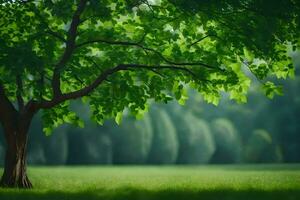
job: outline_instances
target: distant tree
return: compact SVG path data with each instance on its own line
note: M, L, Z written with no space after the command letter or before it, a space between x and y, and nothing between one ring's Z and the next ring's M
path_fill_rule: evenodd
M260 163L277 162L281 162L282 160L282 153L280 148L273 140L271 134L266 131L261 129L256 129L258 130L254 130L250 138L249 139L245 148L245 156L246 162Z
M270 82L264 82L267 75L275 75L279 78L284 78L293 74L291 59L286 55L287 45L295 48L299 47L299 38L300 10L299 1L290 0L280 1L243 0L207 1L164 0L158 1L136 0L111 1L90 0L55 1L49 0L7 0L0 3L0 121L4 130L7 147L4 170L1 182L1 186L30 188L32 185L26 173L26 155L28 132L32 118L39 110L43 110L44 130L49 135L53 128L65 122L83 126L77 115L68 108L70 100L81 98L90 105L95 120L100 123L109 118L115 117L119 121L123 110L128 106L132 114L139 114L144 109L148 99L165 102L170 101L173 97L182 102L186 97L182 95L184 86L189 85L202 94L207 102L217 104L221 91L229 92L231 98L244 103L250 83L244 64L258 79L262 80L266 94L271 97L276 93L281 93L280 88Z
M225 118L219 118L214 120L211 124L212 131L216 145L216 150L213 156L211 161L214 163L235 163L241 161L241 143L239 135L233 123L229 120Z
M97 127L89 125L84 132L77 128L77 129L73 128L68 131L68 142L69 140L68 158L67 163L70 164L112 164L112 141L108 135L108 131L107 127Z
M153 136L151 148L148 157L148 163L153 164L170 164L175 163L177 158L179 145L178 146L178 141L175 127L171 119L167 113L167 112L156 107L151 110L150 114L152 120L153 132Z
M299 121L300 115L300 97L299 93L300 85L300 77L296 76L295 80L288 81L284 83L285 91L285 95L276 99L265 106L257 113L256 124L260 127L269 131L271 135L273 140L281 146L284 159L284 161L289 162L300 162L300 156L298 153L300 150L300 137L299 133L300 127ZM261 120L266 119L268 120Z
M168 109L171 118L174 125L176 129L179 145L179 150L177 159L177 163L184 164L203 164L209 162L215 150L215 144L213 136L210 130L209 124L205 121L195 116L189 111L188 112L182 108L183 109L179 109L178 105L174 105Z
M46 164L51 165L62 165L66 164L68 155L68 143L67 128L66 126L62 126L55 130L54 129L53 135L49 138L44 138L42 145L44 145L44 153L46 161Z
M46 163L46 159L44 153L44 148L43 144L39 143L34 144L36 145L29 145L28 152L28 163L31 165L45 165ZM35 140L30 140L33 141Z
M112 139L113 145L113 162L119 164L141 164L146 162L151 146L153 133L151 121L149 115L145 115L143 120L136 120L132 117L128 116L125 118L120 126L112 126L110 135Z
M30 140L28 144L28 163L35 165L43 165L47 164L52 165L62 165L66 163L67 156L68 152L68 144L66 130L67 126L62 126L54 130L53 134L50 138L42 134L43 130L41 118L41 114L37 114L33 120L31 125L30 134L29 136Z

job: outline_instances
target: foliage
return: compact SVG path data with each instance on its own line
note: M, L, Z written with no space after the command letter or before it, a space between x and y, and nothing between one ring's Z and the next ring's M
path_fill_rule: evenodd
M41 134L43 129L42 124L41 115L39 114L37 114L33 120L31 124L31 126L29 134L30 141L28 143L28 163L30 164L37 165L41 165L46 164L46 160L44 150L44 148L48 148L48 147L44 145L45 137L45 135Z
M176 112L173 111L170 115L173 122L175 126L179 143L179 150L178 154L177 163L184 164L203 164L209 162L215 150L215 145L213 137L207 122L194 116L193 114L186 112L181 109ZM173 110L177 109L174 105Z
M252 135L248 141L247 145L245 149L246 157L246 161L249 162L263 163L270 162L278 162L282 161L282 153L280 148L278 145L274 144L273 140L271 136L267 131L263 130L254 130Z
M80 129L74 129L68 132L69 144L68 164L110 164L112 161L112 143L110 139L105 132L104 128L100 129L96 129L95 127L83 133Z
M68 137L67 133L66 126L62 126L64 127L60 127L54 131L52 136L49 138L44 138L43 145L44 143L44 153L46 160L46 164L49 165L62 165L66 164L68 155Z
M283 89L285 95L276 97L271 101L263 96L260 92L259 84L256 80L255 83L251 89L248 96L248 104L239 105L225 98L222 99L218 108L204 103L199 97L193 94L186 104L188 109L198 116L206 120L211 121L217 118L226 118L231 120L236 127L243 144L247 143L250 137L252 137L252 132L256 129L263 129L268 131L272 138L274 144L278 145L283 157L283 162L299 162L300 159L299 154L300 148L299 125L298 121L299 117L299 110L300 106L299 101L299 92L300 86L299 82L300 68L299 51L291 54L293 56L294 64L296 67L296 72L293 80L288 80L283 83Z
M113 151L113 162L117 164L119 163L132 164L141 164L146 162L151 147L152 139L152 133L153 135L151 120L149 116L150 115L146 115L143 120L138 120L138 121L131 117L126 117L120 126L112 126L111 131L112 135L111 136L113 143L114 150Z
M296 152L299 152L300 148L300 142L299 131L300 127L298 122L300 111L299 90L300 84L299 73L293 81L289 81L284 84L285 91L285 95L270 102L263 107L258 113L261 119L266 118L268 119L267 122L263 123L257 119L256 121L257 127L263 128L267 130L271 133L273 140L276 144L280 145L283 156L285 161L292 162L298 162L300 159L300 155Z
M31 165L41 165L46 164L46 160L44 152L44 147L42 143L38 143L34 145L29 145L28 156L28 163ZM56 159L54 156L53 158L56 160ZM4 159L4 154L3 157Z
M153 108L150 113L151 119L152 119L153 133L153 137L152 142L151 149L148 156L148 163L153 164L170 164L175 163L177 158L178 152L178 142L176 130L172 121L166 111L162 110L158 108Z
M177 105L176 102L158 107L162 110L167 110L178 133L183 126L179 125L183 122L187 112L191 112L199 119L203 119L208 121L212 121L220 117L230 119L238 131L238 135L244 145L242 150L244 151L250 138L252 137L252 131L256 129L263 129L267 130L272 138L273 143L279 146L279 150L282 155L281 161L288 162L295 162L299 161L299 156L298 152L299 146L298 122L299 114L298 110L299 104L298 98L299 80L297 73L295 79L286 81L284 85L285 95L274 99L270 101L259 94L258 89L255 87L250 91L248 104L242 105L238 105L225 99L227 98L222 99L218 108L204 103L194 94L190 94L191 98L186 103L184 108ZM30 164L45 164L44 148L47 147L46 142L51 139L56 140L55 138L44 137L41 133L42 126L34 120L31 128L29 146L29 154L28 156ZM79 114L86 124L86 128L79 131L89 138L91 134L98 134L104 133L108 130L117 129L120 131L120 127L112 124L108 124L114 128L109 127L105 128L96 127L88 122L89 116L88 107L83 107L77 102L72 106L72 110ZM126 144L122 151L118 150L119 145L113 145L112 152L118 151L124 153L138 155L139 150L133 151L137 154L127 152L134 145L126 145L129 149L125 150ZM71 134L72 138L80 143L83 137L78 134ZM123 116L123 121L120 126L125 126L128 122L127 117ZM224 162L224 158L221 157L217 158L215 157L213 162ZM242 162L250 162L244 152ZM180 145L184 142L178 137L179 147L179 152L178 156L180 156ZM114 142L119 137L111 138L110 134L108 138ZM123 130L125 136L133 132ZM108 155L101 151L97 151L98 155ZM179 136L188 137L189 133L187 131L184 135L180 134ZM75 127L69 127L67 131L72 132ZM120 141L124 140L124 144L127 138L123 137ZM136 137L143 135L137 132ZM149 138L148 145L153 141ZM78 154L75 151L74 158ZM188 149L193 147L187 145ZM54 137L59 135L54 133ZM0 142L5 142L1 138ZM230 148L235 149L234 145ZM93 163L98 162L94 159ZM87 145L90 143L80 144ZM0 158L4 158L3 154ZM268 146L267 142L265 145Z
M214 120L211 124L212 131L216 145L216 151L214 155L213 154L212 162L229 163L235 163L240 161L241 159L241 146L240 139L239 137L236 129L230 120L223 118L219 118Z
M36 165L62 165L66 164L68 153L68 144L67 131L67 127L65 126L60 127L54 130L52 137L44 136L46 135L41 134L43 127L42 128L41 116L42 115L38 114L33 120L29 135L30 139L28 146L28 163Z
M35 109L44 109L44 131L49 134L53 128L65 122L83 126L82 122L69 108L69 100L86 96L83 100L90 105L94 119L101 124L108 118L117 117L118 121L121 113L128 107L132 114L138 115L146 109L148 99L163 102L167 102L174 98L183 104L186 99L185 87L189 85L200 93L206 101L215 104L219 102L220 92L230 92L230 98L242 102L246 102L246 95L250 85L249 70L261 81L267 96L271 97L277 93L281 93L280 87L266 80L271 76L282 78L293 76L293 66L287 53L288 47L299 48L299 33L300 9L299 2L290 0L273 2L256 0L236 1L231 0L221 1L193 1L173 0L147 1L136 0L124 1L97 0L55 1L46 0L40 1L25 1L17 0L0 3L0 66L1 82L9 99L13 102L17 101L20 108L22 104L35 105Z
M198 98L194 97L188 100L184 108L179 106L175 102L167 105L159 106L159 110L166 110L171 118L177 133L177 137L179 145L178 148L177 164L182 158L181 154L187 163L195 163L198 159L202 159L210 157L206 150L198 150L210 146L205 140L194 142L198 138L190 136L196 136L206 129L205 126L197 129L199 131L193 131L197 126L197 122L203 120L212 121L222 116L232 121L237 130L238 136L242 141L243 145L241 149L243 152L242 160L236 160L233 162L259 162L251 160L245 151L252 152L256 152L256 157L264 157L266 151L257 152L257 142L249 142L253 139L252 132L254 129L263 128L268 130L274 144L276 151L280 152L282 158L273 161L295 162L299 161L297 148L299 148L299 144L297 116L297 81L289 82L288 81L286 86L286 96L280 97L268 102L264 97L255 93L251 92L249 104L243 105L239 105L230 103L223 100L218 108L211 109L207 108L208 105L198 102L191 102ZM90 145L92 140L93 146L99 147L93 152L94 157L89 162L94 164L101 163L121 163L116 161L122 159L122 163L145 163L145 159L148 155L152 137L146 137L148 116L146 115L143 120L136 121L128 116L124 116L122 124L118 126L111 122L101 127L96 127L95 125L88 122L89 115L88 108L82 106L78 102L72 106L86 123L85 129L79 130L74 127L67 127L68 134L67 143L71 140L76 141L75 146L77 151L68 151L68 156L77 159L69 163L80 163L86 151L86 145ZM50 138L42 135L42 129L40 120L34 119L29 137L30 136L28 160L29 164L46 164L45 154L44 151L49 147L48 140L59 141L56 137L64 134L64 130L60 129L56 130ZM230 147L230 151L218 150L224 154L217 156L215 155L212 162L216 163L225 162L232 162L231 158L232 154L240 145L234 144ZM111 141L111 146L101 140L96 140L97 136L105 134L103 141ZM61 154L58 154L46 162L53 163ZM260 148L268 148L271 146L265 142ZM274 154L264 159L270 161ZM60 149L59 145L53 145L53 148ZM88 142L81 142L86 139L82 137L87 137ZM4 155L4 145L2 145L3 149L2 159ZM214 134L208 134L211 138ZM119 152L119 158L115 152ZM132 162L133 158L138 162ZM5 141L0 138L0 142ZM288 86L292 83L293 87ZM200 114L197 110L201 110Z

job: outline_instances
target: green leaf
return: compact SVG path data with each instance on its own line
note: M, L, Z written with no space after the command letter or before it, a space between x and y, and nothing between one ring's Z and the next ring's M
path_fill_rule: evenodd
M182 89L181 92L181 96L179 100L178 101L179 104L181 105L185 105L186 102L188 98L188 93L186 89Z
M115 122L119 125L121 124L123 115L123 112L118 112L115 118Z
M220 96L212 93L203 93L203 97L206 102L209 103L210 103L216 106L219 104Z
M268 98L273 99L275 95L283 95L283 87L279 85L280 86L277 86L272 82L269 81L265 83L262 88L265 94Z
M51 127L45 127L43 128L43 132L44 132L46 136L50 136L52 134L53 128Z
M83 120L79 120L78 119L77 124L80 128L84 128L84 121Z
M6 91L7 98L13 102L17 101L16 77L20 77L24 86L22 96L25 101L44 99L50 101L54 99L51 81L54 71L53 64L62 57L67 58L60 73L61 90L63 94L79 94L78 91L89 91L82 101L90 105L92 114L91 118L100 124L113 117L119 125L122 119L122 110L127 109L138 118L148 100L168 103L174 96L180 104L184 104L187 98L184 89L189 84L203 96L206 102L218 105L221 91L230 92L230 98L240 102L247 102L246 97L250 84L248 71L244 70L242 62L247 60L253 73L259 79L264 80L275 74L277 79L294 76L294 67L287 52L288 46L293 45L293 49L299 49L300 45L298 23L300 2L295 0L291 1L277 1L273 5L266 1L247 1L253 10L263 12L264 16L254 15L252 11L244 8L244 1L214 1L154 0L146 4L139 0L125 1L90 0L79 17L82 21L77 28L76 44L84 44L65 57L66 50L75 47L70 43L64 41L69 30L77 5L76 1L29 1L22 5L15 0L0 4L0 77ZM62 103L43 111L43 125L47 134L54 128L66 122L84 127L78 116L69 111L69 103ZM267 83L263 89L269 98L282 93L282 87ZM139 67L132 67L115 71L111 69L120 64L137 63ZM274 17L274 13L285 13Z
M247 61L247 62L252 63L254 59L254 54L250 51L246 49L248 48L243 48L244 51L244 55Z

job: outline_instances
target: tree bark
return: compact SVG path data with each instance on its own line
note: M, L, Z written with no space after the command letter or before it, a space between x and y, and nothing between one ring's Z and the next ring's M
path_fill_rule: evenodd
M12 121L8 123L3 124L4 132L6 143L6 152L4 170L3 175L0 182L0 187L7 187L16 188L14 187L23 188L32 188L32 184L28 178L26 169L27 167L27 161L26 159L27 151L28 131L31 119L24 119L20 118L22 119L17 119Z

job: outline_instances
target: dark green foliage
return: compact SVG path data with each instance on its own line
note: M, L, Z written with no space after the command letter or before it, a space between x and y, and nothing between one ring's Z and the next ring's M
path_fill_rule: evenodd
M28 164L33 165L42 165L46 164L46 160L44 152L44 147L42 143L37 143L33 145L29 145L28 156ZM35 142L41 142L38 140L36 141L32 140Z
M294 80L286 82L284 85L285 89L285 95L277 98L273 101L268 103L258 114L263 118L269 119L264 123L258 119L256 123L258 127L262 127L267 130L272 134L273 141L280 145L282 152L284 156L284 160L290 162L299 162L300 158L300 154L297 152L300 152L300 134L299 136L300 125L299 121L300 117L300 98L299 94L300 84L300 78L298 74Z
M62 165L66 164L68 153L68 140L66 130L67 132L67 127L65 126L60 127L54 130L53 137L49 138L50 137L45 135L41 134L43 130L41 116L39 113L34 119L32 123L29 135L30 140L28 146L28 160L29 164L40 165L46 164L51 165Z
M153 135L151 120L149 115L145 115L143 120L137 120L132 117L128 116L124 118L122 123L120 126L112 125L111 131L111 135L113 143L113 163L120 164L141 164L146 162L150 149L152 141L152 133Z
M44 153L46 161L46 164L51 165L62 165L66 164L68 155L68 143L67 128L65 125L54 130L52 134L54 135L49 138L48 137L50 136L45 136L48 138L44 138Z
M70 100L82 98L90 107L92 119L100 124L114 117L119 124L124 109L137 117L146 110L150 100L167 103L174 98L182 105L187 99L187 87L191 87L200 94L206 102L217 105L223 93L238 102L247 102L247 94L254 76L258 81L263 92L270 98L282 94L282 88L277 80L294 76L294 69L289 51L299 49L300 45L300 4L297 0L275 1L247 0L201 1L169 0L151 1L129 0L131 1L93 0L63 1L10 1L0 2L0 68L1 108L18 105L17 113L28 117L42 109L44 132L49 135L55 127L65 123L73 124L83 127L80 113L73 112L70 105ZM112 159L112 143L105 129L92 128L88 134L77 133L75 138L69 132L67 140L64 134L46 142L34 134L37 142L29 142L30 162L39 163L63 164L68 153L69 163L110 163ZM142 142L129 142L114 154L117 163L125 163L125 157L130 157L131 163L143 163L151 143L150 155L147 160L151 163L174 163L177 158L178 142L175 129L166 113L157 109L152 115L154 130L152 143L149 135L145 136L144 132L137 138L129 134L128 142L137 139ZM240 141L232 125L227 120L216 120L212 125L217 148L212 162L240 162ZM189 155L197 157L194 153L202 151L188 140L200 137L192 128L181 143L191 144L181 149L190 150ZM299 150L297 143L288 144L279 133L274 131L275 140L283 140L284 153ZM297 129L287 128L289 142L297 138ZM131 148L124 157L122 151L131 143L138 145L136 153ZM273 123L282 124L293 119L278 116ZM11 122L5 113L0 111L1 124ZM124 132L131 132L128 127L132 126L138 130L142 125L124 125ZM205 129L202 122L193 122L195 127ZM180 155L180 162L190 162L187 156ZM209 156L202 155L202 160L192 159L198 162L207 161ZM289 160L297 160L298 156L293 155ZM250 128L241 134L248 135ZM95 134L103 130L105 134Z
M294 76L294 69L290 57L287 53L289 48L295 49L299 48L299 36L300 6L298 1L289 0L272 2L255 0L235 1L231 0L221 1L190 1L176 0L146 1L109 1L83 0L79 1L29 1L25 3L18 1L11 1L0 4L0 64L1 84L5 89L7 97L13 102L17 99L17 88L16 79L20 80L22 87L18 93L26 103L33 99L38 108L44 110L44 131L50 135L52 129L65 122L82 126L82 122L70 109L68 100L84 97L90 105L94 120L101 124L107 119L111 119L128 108L132 114L138 115L147 105L147 100L152 99L159 102L167 102L174 98L182 103L186 97L183 87L190 86L201 94L207 102L215 104L219 102L221 92L229 92L230 98L240 102L247 102L246 95L251 83L249 71L260 80L267 96L272 97L276 94L281 94L281 87L272 82L266 77L275 76L279 79Z
M193 114L185 111L181 109L175 109L179 106L172 106L173 111L169 111L172 121L175 126L179 143L179 150L177 159L177 163L184 164L201 164L208 163L215 150L215 145L213 137L207 122L194 116Z
M110 124L106 124L102 126L96 126L96 124L91 122L90 117L90 111L88 106L79 101L75 101L71 106L72 110L82 119L85 125L84 131L80 129L73 126L69 126L67 131L68 133L68 141L69 145L68 154L68 164L108 164L112 163L112 154L113 150L112 143L110 136L109 137Z
M109 136L104 134L97 137L97 141L96 139L95 142L98 146L97 145L98 154L96 158L95 157L96 163L94 160L93 163L98 164L104 164L104 165L108 164L112 164L113 160L113 155L112 150L113 152L113 147L112 142Z
M107 135L105 131L107 130L102 127L98 128L93 127L85 132L82 132L79 128L70 130L68 133L69 149L68 159L67 163L70 164L110 164L112 161L112 144L110 139Z
M277 162L281 162L282 160L282 153L280 147L276 144L274 142L271 135L267 131L263 130L254 130L250 138L249 139L247 144L245 148L245 161L248 162L258 163Z
M211 123L211 127L214 138L216 145L216 151L213 156L211 161L214 163L235 163L240 161L241 159L241 145L239 136L237 131L235 127L231 121L227 119L223 118L218 118L220 119L216 119Z
M28 151L28 163L34 165L41 165L46 164L46 158L44 152L44 148L47 148L44 144L45 139L47 139L44 134L40 134L42 133L42 126L41 115L39 114L37 114L35 118L34 118L32 122L31 127L29 134Z
M148 163L153 164L170 164L175 163L177 158L178 152L178 145L179 147L176 130L172 121L166 111L163 110L158 107L153 107L155 108L151 109L150 115L152 120L153 132L153 136L151 148L148 159Z

